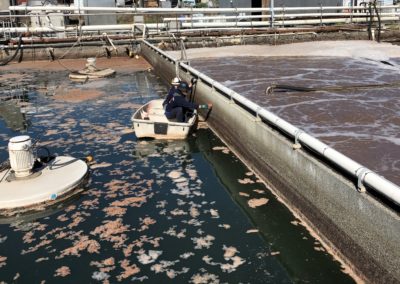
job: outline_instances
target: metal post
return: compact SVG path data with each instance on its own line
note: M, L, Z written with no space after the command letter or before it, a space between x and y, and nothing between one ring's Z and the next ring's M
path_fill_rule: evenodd
M270 15L271 13L270 20L270 27L273 28L274 28L274 20L275 16L274 9L274 0L270 0Z
M322 26L323 11L322 7L322 3L320 1L320 26Z
M353 19L354 7L354 0L351 0L351 10L350 23L353 23Z

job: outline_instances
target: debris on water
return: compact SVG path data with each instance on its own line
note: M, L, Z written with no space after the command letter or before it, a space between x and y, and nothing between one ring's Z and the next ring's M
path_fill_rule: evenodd
M252 180L248 178L243 178L245 179L240 179L237 181L241 184L252 184L256 183Z
M257 233L260 231L257 229L250 229L245 232L249 234L252 233Z
M290 223L296 226L297 226L302 222L300 222L296 220L292 221Z
M192 276L191 281L190 283L197 284L206 284L204 283L212 284L216 284L220 283L219 277L216 275L208 273L203 273L205 274L196 274Z
M98 98L104 95L104 93L99 91L90 90L74 89L59 89L53 97L56 101L57 100L69 102L76 103L89 100L93 100Z
M171 236L177 237L178 239L183 238L187 237L186 236L186 229L182 229L179 233L176 231L176 226L174 226L170 228L166 231L164 231L164 234Z
M57 277L65 277L71 274L71 271L69 267L67 266L63 266L57 269L56 270L54 276Z
M149 264L154 262L162 253L162 251L150 250L149 250L147 255L144 250L140 250L139 253L139 255L137 257L140 263L141 262L143 264Z
M225 259L227 260L231 258L238 252L236 248L231 246L232 247L226 247L224 244L223 249L225 251L224 256Z
M95 280L100 281L107 280L110 276L110 275L104 272L99 271L95 271L94 273L93 271L92 278Z
M7 236L1 237L1 234L0 237L0 244L4 243L7 239Z
M219 218L220 217L218 211L219 210L214 209L210 209L210 213L213 219L214 218Z
M1 256L0 257L0 268L6 265L7 263L6 264L7 257Z
M171 171L167 176L171 178L172 179L177 179L181 177L182 173L177 171Z
M212 150L217 151L221 151L225 154L229 154L230 152L230 151L227 147L223 146L216 146L212 148Z
M254 208L267 204L269 200L266 198L261 198L259 199L252 199L248 200L248 203L249 207Z
M16 274L13 279L13 281L15 281L20 278L20 273L16 273Z
M140 272L140 268L135 264L133 264L131 265L129 260L126 259L120 262L121 268L125 269L124 270L124 272L118 276L117 277L118 281L121 281L127 278Z
M225 229L229 229L232 227L228 224L220 224L217 226Z
M193 241L195 245L194 249L201 249L205 248L209 249L213 243L213 242L215 239L215 237L210 235L208 235L204 237L195 238L197 237L192 238Z
M185 253L181 255L180 254L180 258L184 259L188 259L190 257L196 255L192 252L187 252Z

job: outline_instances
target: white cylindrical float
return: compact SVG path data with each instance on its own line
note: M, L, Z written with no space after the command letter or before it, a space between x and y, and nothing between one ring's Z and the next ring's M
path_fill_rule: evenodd
M15 174L16 178L22 178L31 175L35 160L32 149L32 142L29 136L23 135L25 136L19 136L11 138L8 145L10 163L11 167Z

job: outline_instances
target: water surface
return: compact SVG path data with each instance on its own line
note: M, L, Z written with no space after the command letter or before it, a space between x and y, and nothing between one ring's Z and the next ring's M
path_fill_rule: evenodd
M230 57L192 60L191 64L209 76L281 117L299 128L304 130L342 153L395 183L400 185L400 114L399 79L400 72L399 59L389 60L394 66L390 66L383 62L357 57L352 58L334 57L255 57ZM365 89L349 88L339 91L302 92L292 91L283 92L277 90L271 95L266 94L267 87L273 84L280 84L321 89L334 86L350 86L380 84L391 83L391 87Z
M183 141L138 140L131 129L130 116L139 105L166 93L166 87L150 72L120 73L114 78L81 84L68 81L65 71L32 71L28 70L2 82L2 98L8 98L0 119L0 162L7 158L7 141L15 135L28 134L55 153L83 157L89 154L94 156L95 162L92 167L90 184L83 194L49 212L37 215L2 221L0 225L0 280L10 283L114 283L123 282L156 283L353 283L353 279L343 272L343 268L300 223L270 192L261 181L240 162L218 138L203 124L195 134Z

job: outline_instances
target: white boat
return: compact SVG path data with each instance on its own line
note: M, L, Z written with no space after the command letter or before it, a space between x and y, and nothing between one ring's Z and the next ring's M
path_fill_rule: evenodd
M176 119L169 119L165 116L163 106L163 99L156 99L158 100L153 100L144 105L135 112L132 117L133 127L138 138L146 138L144 137L159 139L185 139L196 122L197 118L197 113L196 109L187 122L177 122Z

